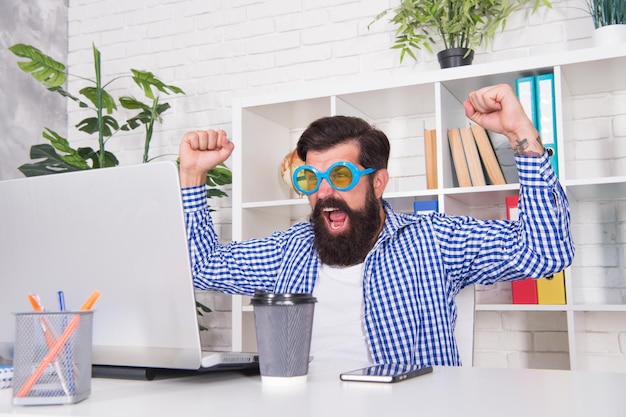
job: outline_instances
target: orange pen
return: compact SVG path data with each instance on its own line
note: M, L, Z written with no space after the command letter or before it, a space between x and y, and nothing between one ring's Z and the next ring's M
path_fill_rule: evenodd
M57 339L53 329L50 323L45 316L41 316L40 319L43 334L49 349L53 347ZM58 358L55 358L54 363L54 367L60 379L62 388L66 395L70 395L69 389L66 380L62 373L60 363ZM28 294L28 298L35 312L41 312L45 311L37 295L32 294Z

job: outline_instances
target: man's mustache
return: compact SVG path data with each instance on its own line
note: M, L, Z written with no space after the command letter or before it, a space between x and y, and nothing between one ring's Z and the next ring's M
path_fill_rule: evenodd
M324 199L321 199L316 202L313 213L314 216L317 216L321 215L323 209L328 208L332 208L340 210L345 212L349 215L352 211L348 206L346 202L342 200L334 198L328 198Z

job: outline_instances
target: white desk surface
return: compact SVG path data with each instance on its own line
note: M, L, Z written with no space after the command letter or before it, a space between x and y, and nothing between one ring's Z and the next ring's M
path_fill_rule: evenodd
M394 384L347 382L339 381L339 371L354 369L349 366L334 366L313 361L310 367L308 381L296 387L282 388L264 386L259 375L247 375L237 372L223 372L149 381L93 378L91 397L78 404L53 406L13 406L11 402L12 389L0 389L0 416L14 415L43 416L202 416L272 417L289 416L401 416L405 415L438 416L470 415L483 417L522 416L626 416L626 374L597 372L438 367L430 374Z

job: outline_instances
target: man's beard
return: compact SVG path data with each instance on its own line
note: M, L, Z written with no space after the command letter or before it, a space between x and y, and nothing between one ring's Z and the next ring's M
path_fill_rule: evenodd
M351 210L344 201L332 198L318 200L311 217L315 237L314 242L316 250L322 262L327 265L338 266L351 266L362 262L373 246L382 221L380 216L381 202L375 196L371 187L367 193L365 207L359 210ZM349 229L339 234L329 232L323 209L329 207L336 208L345 212L349 220Z

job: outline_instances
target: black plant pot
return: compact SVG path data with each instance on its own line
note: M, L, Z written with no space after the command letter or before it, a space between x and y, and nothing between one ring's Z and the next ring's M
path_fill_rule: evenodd
M471 65L473 60L474 52L473 50L469 50L469 54L467 54L468 50L467 48L452 48L443 50L437 54L441 69L447 68L467 65Z

